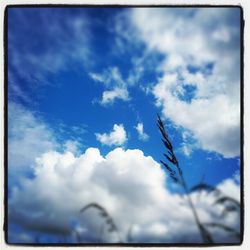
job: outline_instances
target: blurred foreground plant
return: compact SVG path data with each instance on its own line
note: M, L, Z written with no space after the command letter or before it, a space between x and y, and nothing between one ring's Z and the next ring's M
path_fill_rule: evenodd
M173 146L165 129L165 127L159 115L158 115L157 124L162 136L162 141L167 151L164 155L167 161L160 161L165 168L168 172L173 181L178 184L183 188L189 206L192 212L194 219L204 243L209 244L215 243L211 234L207 228L215 227L231 233L239 239L241 234L234 229L223 224L219 223L202 223L198 215L197 210L191 197L191 193L195 191L200 191L204 190L209 193L212 192L216 194L217 196L221 194L221 192L219 189L205 183L201 183L189 189L185 180L184 175L174 151ZM225 205L221 216L223 217L228 213L236 211L240 212L240 203L234 199L230 197L226 196L221 196L214 202L214 206L215 204Z
M116 233L118 238L118 242L121 243L123 243L122 242L119 231L113 219L109 214L106 209L102 206L96 203L91 203L83 207L80 211L80 213L83 213L89 209L93 209L93 208L99 211L100 216L104 219L104 224L102 224L100 231L99 239L101 240L102 238L103 233L105 229L110 233Z

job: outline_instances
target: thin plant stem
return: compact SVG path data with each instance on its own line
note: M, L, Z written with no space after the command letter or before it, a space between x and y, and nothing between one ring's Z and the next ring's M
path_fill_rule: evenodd
M176 172L173 168L165 162L161 161L161 162L170 174L171 178L176 182L180 184L183 188L190 208L192 212L197 226L203 239L204 243L213 243L212 237L202 224L200 220L197 212L193 202L190 196L188 188L181 168L179 165L179 163L174 151L172 144L165 129L165 127L159 115L158 116L157 125L163 137L162 141L167 149L167 154L163 154L171 164L174 165L177 170L178 174Z
M84 213L87 210L91 208L97 209L100 213L101 216L105 219L105 224L104 224L102 225L100 233L101 237L103 235L103 231L106 223L107 228L108 226L108 231L111 232L115 232L117 235L119 243L122 243L122 240L118 229L113 219L109 214L105 208L100 205L96 203L91 203L83 207L80 211L80 213Z

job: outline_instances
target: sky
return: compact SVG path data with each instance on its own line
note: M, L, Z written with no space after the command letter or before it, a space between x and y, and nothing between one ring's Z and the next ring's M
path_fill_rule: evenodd
M202 241L181 187L172 181L167 170L160 163L166 150L161 140L161 135L156 125L158 113L164 122L189 189L202 182L220 189L222 194L240 201L240 85L240 8L90 8L19 8L13 7L8 9L8 158L8 243L115 243L119 241L126 243L198 243ZM215 203L216 198L213 194L203 191L190 194L203 223L220 222L240 232L239 211L231 211L230 216L220 216L224 206ZM109 232L104 218L94 208L80 214L80 209L91 203L102 205L115 222L119 232ZM228 232L216 227L209 230L216 243L235 243L238 239Z

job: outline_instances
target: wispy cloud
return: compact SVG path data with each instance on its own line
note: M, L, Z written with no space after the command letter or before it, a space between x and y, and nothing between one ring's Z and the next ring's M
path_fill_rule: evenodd
M48 81L48 75L55 74L72 69L72 64L75 70L85 68L90 64L89 58L90 52L89 40L91 36L89 30L89 25L88 20L85 14L74 9L75 15L72 15L72 10L64 8L51 9L51 8L41 10L34 8L27 8L17 9L13 8L8 10L9 14L8 45L9 67L8 68L10 91L13 98L23 101L27 100L27 90L33 94L32 90L42 86L50 84L57 85L57 82ZM40 29L34 29L35 25ZM32 99L32 95L28 97Z
M63 147L64 146L65 151L70 152L71 152L77 155L79 153L79 149L81 145L82 144L77 141L73 140L68 140L64 143Z
M197 147L197 145L192 141L194 141L193 138L192 133L188 132L190 131L184 130L182 133L182 137L181 150L185 156L190 157L195 147Z
M143 123L138 123L135 127L136 130L138 134L140 140L147 141L149 138L148 133L147 135L144 131L144 128Z
M25 173L31 171L33 166L35 162L36 157L50 150L54 150L58 148L58 144L53 130L40 118L32 112L27 110L21 105L9 102L8 107L8 111L9 115L8 122L9 125L8 130L8 171L9 177L13 178L17 180Z
M58 123L57 130L53 129L38 112L28 110L20 104L9 102L8 107L8 115L9 113L8 122L8 175L11 181L11 184L18 182L27 174L32 173L36 158L46 152L55 150L62 151L69 151L77 154L83 146L83 139L79 138L86 132L86 128L82 126L67 126L63 123Z
M129 101L130 99L128 89L128 84L123 78L118 68L116 67L109 67L100 74L101 73L92 73L94 72L89 73L89 75L94 81L103 83L105 87L106 90L103 92L102 97L100 104L104 105L111 104L117 99L119 99L125 101Z
M127 78L122 76L122 75L118 67L109 67L106 69L101 73L97 73L93 72L89 73L90 78L95 81L98 82L103 83L104 86L106 90L103 92L102 97L100 104L104 105L111 104L117 99L124 100L122 101L127 101L131 100L129 93L128 88L137 84L142 75L144 71L144 69L142 65L141 66L141 62L142 61L137 58L133 58L133 63L134 67L129 71Z
M103 83L105 86L110 87L120 86L120 87L125 85L125 81L124 81L122 76L120 72L118 67L109 67L106 69L101 73L95 73L93 72L89 73L89 76L95 81Z
M125 88L114 88L116 89L104 91L102 97L102 99L100 103L104 105L107 104L113 103L116 99L120 99L124 101L128 101L130 99L129 96L128 90Z
M97 140L101 142L102 144L110 146L115 145L117 146L122 145L126 142L127 138L127 135L125 130L123 124L114 124L113 129L109 134L105 133L101 134L100 133L96 133L96 136Z

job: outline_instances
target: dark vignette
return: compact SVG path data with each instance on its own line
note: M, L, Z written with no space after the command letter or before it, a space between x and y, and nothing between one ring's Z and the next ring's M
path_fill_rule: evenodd
M243 8L239 5L203 5L199 4L195 5L152 5L144 5L112 4L95 4L97 5L89 4L80 5L66 4L17 4L13 5L7 5L4 12L4 86L4 162L4 224L3 226L5 243L11 246L26 246L30 247L35 246L63 246L67 247L78 246L85 246L122 247L196 247L237 246L243 244L244 232L244 189L244 112L244 64L243 60L244 56L244 26L245 22L243 16ZM133 243L129 244L123 243L104 243L100 244L94 243L93 244L87 243L76 243L72 244L66 243L54 243L56 244L46 243L29 244L21 243L9 243L8 240L8 10L12 8L42 8L86 8L84 7L92 8L126 8L124 7L133 8L133 7L140 8L146 8L144 7L157 8L166 7L171 8L180 7L191 8L195 7L204 8L225 8L223 7L232 8L239 8L240 10L240 51L240 58L241 62L240 69L240 136L241 140L240 155L240 169L241 181L240 185L241 189L240 199L241 207L241 236L240 243L216 243L212 244L178 243L174 244L172 243L168 244L158 243Z

